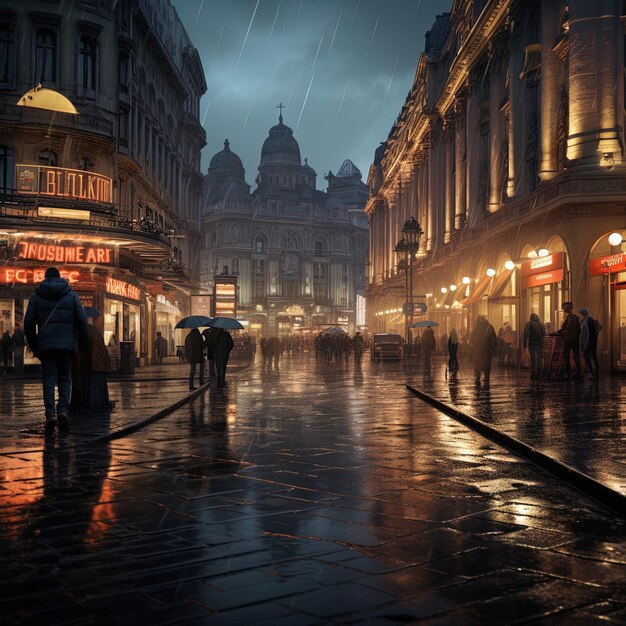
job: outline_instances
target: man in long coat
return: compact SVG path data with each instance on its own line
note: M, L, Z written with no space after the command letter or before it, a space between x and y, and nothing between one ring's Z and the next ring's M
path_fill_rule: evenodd
M481 371L484 372L484 383L489 386L490 379L491 363L494 352L497 345L497 336L494 328L487 320L484 316L478 316L476 324L472 332L470 339L476 384L480 384Z

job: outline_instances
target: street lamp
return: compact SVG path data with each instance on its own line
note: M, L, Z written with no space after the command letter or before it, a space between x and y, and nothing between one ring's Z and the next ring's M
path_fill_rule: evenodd
M419 223L412 215L408 220L405 221L401 232L404 237L397 243L406 242L407 274L407 280L408 288L407 290L409 315L406 314L406 340L409 345L409 328L413 321L414 310L413 309L413 261L419 249L420 238L423 232ZM404 243L401 250L404 251Z
M407 307L409 288L408 266L409 244L405 238L401 238L396 244L394 248L394 253L404 255L405 292L404 304L405 324L405 336L408 344L408 336L409 332L408 325L408 314Z

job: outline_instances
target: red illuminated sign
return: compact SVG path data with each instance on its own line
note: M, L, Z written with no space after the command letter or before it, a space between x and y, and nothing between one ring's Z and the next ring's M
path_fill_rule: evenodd
M104 247L67 244L48 244L39 242L21 241L16 246L16 256L19 258L61 264L69 263L102 264L114 264L113 250L109 248Z
M527 276L522 276L522 289L526 289L538 286L559 282L564 279L564 269L562 268L556 270L538 273Z
M620 252L616 254L589 260L589 276L598 276L610 273L616 273L626 271L626 254Z
M46 268L39 268L35 269L31 268L1 266L0 269L0 284L14 283L27 284L38 284L44 280ZM67 280L70 284L79 282L81 275L80 270L66 269L60 269L61 277Z
M523 277L552 271L560 269L564 267L564 253L561 251L543 257L539 257L522 263L521 268L521 276Z
M64 198L93 202L112 203L112 179L103 175L83 170L36 165L27 165L21 164L16 166L16 179L18 183L18 192L22 194L36 194L49 197Z
M139 288L126 282L111 277L107 277L105 287L107 292L111 294L139 301L141 296L141 292Z

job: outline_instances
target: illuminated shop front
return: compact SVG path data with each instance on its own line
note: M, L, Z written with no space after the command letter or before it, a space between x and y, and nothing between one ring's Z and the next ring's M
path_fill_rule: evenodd
M155 330L154 334L156 337L156 332L160 332L167 342L168 355L171 356L175 355L177 346L183 345L181 330L175 328L177 322L182 316L180 308L177 302L173 302L163 294L157 294L155 298L155 304L154 308L156 313L155 322Z
M140 306L142 295L141 289L137 285L107 275L104 281L104 293L102 310L103 316L103 333L106 346L114 342L118 345L120 341L133 342L133 349L136 359L141 357L141 339Z

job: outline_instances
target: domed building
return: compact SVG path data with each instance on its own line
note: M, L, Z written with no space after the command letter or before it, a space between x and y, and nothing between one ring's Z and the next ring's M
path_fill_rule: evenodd
M215 280L237 280L237 317L245 323L251 335L264 336L314 333L326 324L342 325L350 332L356 331L356 300L363 292L368 251L368 223L363 209L368 199L368 187L363 183L361 173L351 161L345 160L337 175L327 174L328 191L317 190L317 174L305 158L302 164L300 148L291 128L284 124L281 111L278 124L271 128L262 146L255 189L251 192L246 180L243 165L226 139L223 150L213 156L204 182L203 209L204 248L201 257L201 284L213 292Z

